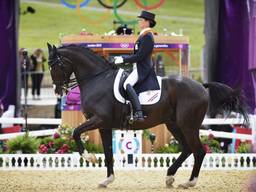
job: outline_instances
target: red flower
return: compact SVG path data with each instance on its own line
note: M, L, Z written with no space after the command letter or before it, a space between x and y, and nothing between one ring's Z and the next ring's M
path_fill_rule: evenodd
M54 139L60 138L60 134L56 132L55 132L53 136Z

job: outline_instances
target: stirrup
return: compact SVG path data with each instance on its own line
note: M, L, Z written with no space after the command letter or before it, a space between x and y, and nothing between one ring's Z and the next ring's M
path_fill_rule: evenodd
M134 120L139 122L143 122L144 120L143 112L141 111L136 111L134 114Z

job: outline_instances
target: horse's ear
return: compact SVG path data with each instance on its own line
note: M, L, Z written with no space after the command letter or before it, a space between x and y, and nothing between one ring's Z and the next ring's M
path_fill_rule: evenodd
M57 53L57 49L55 45L53 45L53 55L56 55Z
M52 47L47 41L48 51L49 55L51 53L53 48Z

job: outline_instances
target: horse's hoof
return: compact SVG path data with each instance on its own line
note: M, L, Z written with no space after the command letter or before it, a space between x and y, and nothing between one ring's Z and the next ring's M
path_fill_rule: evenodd
M93 164L98 163L97 156L96 158L95 154L91 154L87 153L89 154L84 154L83 156L86 161L93 163Z
M105 180L100 183L99 183L98 187L101 188L106 188L109 184L113 182L114 180L115 179L113 174L111 175L105 179Z
M170 175L172 176L166 176L166 186L167 188L171 188L174 186L172 185L174 181L175 181L174 176Z
M98 163L98 160L96 156L94 155L96 154L91 154L91 162L94 164Z
M191 181L189 181L183 184L178 185L178 188L187 189L190 187L194 187L196 185L197 179L198 178L195 178Z

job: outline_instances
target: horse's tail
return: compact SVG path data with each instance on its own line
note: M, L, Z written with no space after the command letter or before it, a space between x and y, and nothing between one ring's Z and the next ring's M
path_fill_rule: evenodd
M249 120L247 110L247 106L244 101L244 97L241 92L241 91L237 89L233 89L230 87L224 84L216 82L209 82L211 83L207 83L203 84L204 87L209 89L209 107L208 112L211 117L215 117L218 114L226 114L228 115L232 112L236 112L242 115L245 121L244 123L248 124Z

